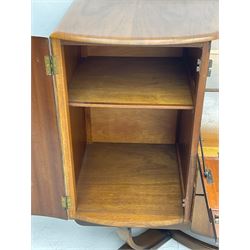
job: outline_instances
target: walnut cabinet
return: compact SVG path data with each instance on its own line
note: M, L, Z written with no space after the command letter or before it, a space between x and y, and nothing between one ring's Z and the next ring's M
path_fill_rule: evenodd
M95 224L122 227L180 228L191 223L196 180L198 143L206 82L208 72L211 41L218 38L216 5L218 1L202 1L198 5L194 0L175 3L171 1L103 1L75 1L69 9L59 25L51 35L49 40L45 38L32 38L32 213L37 214L81 221ZM182 8L186 23L180 22L180 12Z

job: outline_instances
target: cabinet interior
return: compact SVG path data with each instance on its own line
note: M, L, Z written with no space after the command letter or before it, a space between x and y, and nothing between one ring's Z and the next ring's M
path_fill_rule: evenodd
M190 159L191 145L194 117L195 101L198 75L196 71L197 61L201 53L201 48L175 47L158 47L71 45L63 44L68 93L68 98L76 189L76 218L95 223L118 226L158 226L182 223L184 214L182 201L185 197Z

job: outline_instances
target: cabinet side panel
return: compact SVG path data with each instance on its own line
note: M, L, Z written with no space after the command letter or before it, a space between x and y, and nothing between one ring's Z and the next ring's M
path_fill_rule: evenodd
M193 111L180 111L180 114L178 122L178 131L177 135L178 139L178 148L180 156L181 165L181 169L183 177L184 190L186 193L187 183L187 179L189 168L189 164L191 148L192 131L193 127L193 122L194 118Z
M61 196L65 196L65 187L64 182L62 160L57 123L55 102L52 77L46 75L44 63L44 56L49 54L48 39L44 38L32 37L32 214L56 217L61 218L67 218L67 214L61 205Z
M85 109L77 107L69 107L70 129L72 141L72 147L74 166L75 179L77 183L80 170L82 163L83 156L85 152L86 140L85 116ZM65 65L65 69L67 84L68 85L72 78L81 59L81 48L78 46L63 46Z
M75 107L69 107L70 115L71 132L72 138L73 157L74 161L74 169L76 182L77 182L82 164L82 162L84 155L86 147L86 140L87 140L86 136L86 132L85 111L83 108Z
M188 70L190 77L190 84L193 94L194 110L189 112L183 112L183 115L180 127L181 131L189 131L183 133L178 139L180 154L182 160L182 164L184 184L186 194L185 197L185 215L184 217L185 221L190 221L191 210L193 197L196 164L197 160L197 155L199 135L200 134L201 120L203 105L206 81L207 76L209 59L210 47L210 42L204 44L202 49L193 48L188 50L186 55L187 57L187 64ZM200 68L198 72L196 70L198 59L200 59Z

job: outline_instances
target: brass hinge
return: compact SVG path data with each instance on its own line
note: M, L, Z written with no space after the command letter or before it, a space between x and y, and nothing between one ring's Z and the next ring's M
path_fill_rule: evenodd
M57 74L56 59L54 56L50 56L46 55L48 56L44 56L45 66L46 71L46 75L50 75L49 76Z
M71 206L71 200L69 196L65 196L61 197L61 204L64 209L69 209Z

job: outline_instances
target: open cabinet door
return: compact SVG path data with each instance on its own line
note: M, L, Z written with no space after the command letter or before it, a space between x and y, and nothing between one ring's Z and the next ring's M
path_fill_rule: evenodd
M61 204L61 199L65 194L65 189L62 158L61 153L58 126L57 127L56 106L53 85L53 77L46 75L44 56L49 55L49 42L47 38L36 37L32 37L32 215L41 215L68 219L67 218L67 213Z

